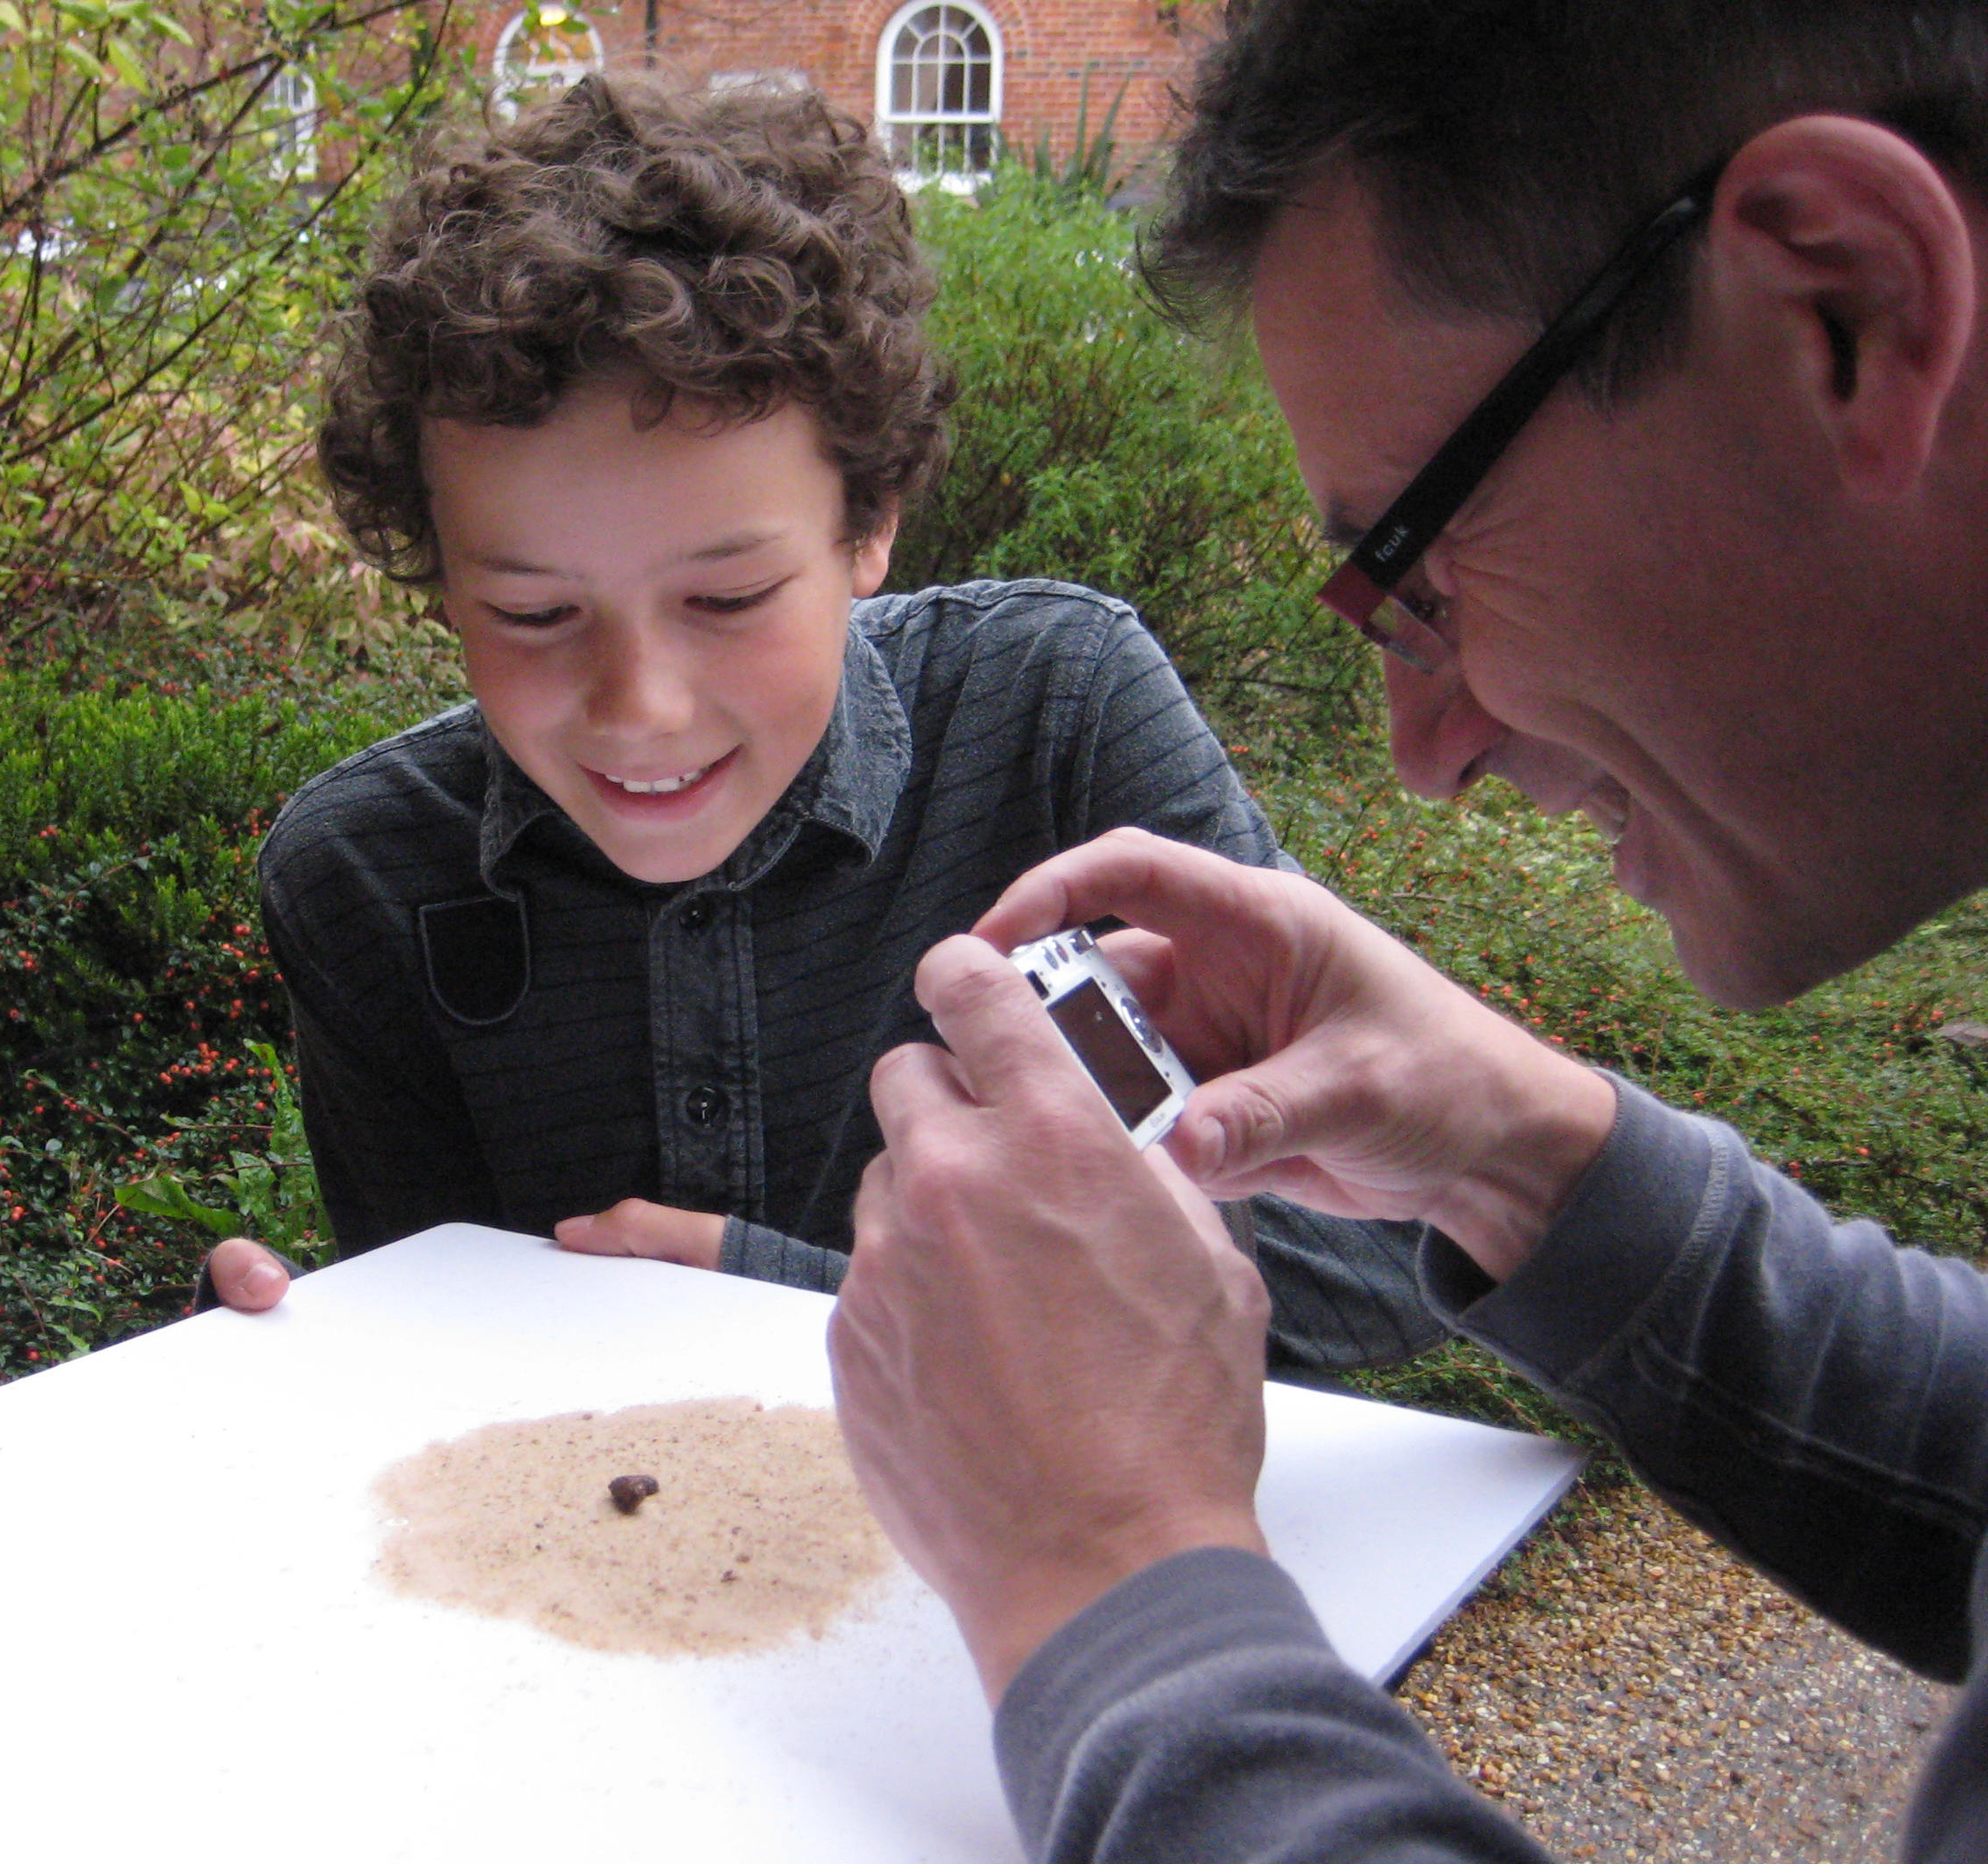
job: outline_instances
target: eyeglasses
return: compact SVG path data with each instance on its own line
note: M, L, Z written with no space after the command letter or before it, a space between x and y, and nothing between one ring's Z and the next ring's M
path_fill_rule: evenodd
M1434 673L1454 657L1454 648L1432 627L1433 605L1395 592L1399 585L1636 284L1674 243L1707 214L1722 162L1711 167L1627 241L1457 428L1374 525L1364 533L1319 593L1320 601L1378 645L1425 673Z

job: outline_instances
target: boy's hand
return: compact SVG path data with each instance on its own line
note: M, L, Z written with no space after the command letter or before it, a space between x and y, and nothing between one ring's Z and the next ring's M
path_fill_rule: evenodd
M559 1246L574 1252L645 1257L709 1270L716 1269L726 1220L721 1215L667 1206L637 1199L627 1199L603 1213L580 1215L560 1221L553 1229Z
M239 1312L254 1312L266 1311L276 1305L287 1292L291 1276L282 1263L268 1251L246 1237L232 1237L218 1244L208 1258L206 1268L214 1293L222 1305Z

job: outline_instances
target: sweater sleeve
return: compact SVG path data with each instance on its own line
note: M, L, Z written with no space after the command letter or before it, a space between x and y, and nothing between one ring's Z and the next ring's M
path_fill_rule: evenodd
M1544 1864L1545 1853L1458 1778L1403 1711L1337 1658L1293 1582L1270 1561L1234 1550L1214 1549L1177 1556L1127 1580L1061 1629L1031 1658L1007 1693L996 1717L995 1744L1004 1785L1030 1858L1040 1864Z
M1988 1515L1988 1282L1966 1263L1897 1246L1869 1221L1839 1223L1794 1183L1755 1161L1730 1128L1671 1109L1621 1082L1611 1139L1527 1265L1496 1289L1444 1238L1425 1243L1424 1282L1457 1325L1618 1442L1649 1483L1688 1516L1823 1613L1919 1671L1952 1681L1968 1666L1969 1584Z

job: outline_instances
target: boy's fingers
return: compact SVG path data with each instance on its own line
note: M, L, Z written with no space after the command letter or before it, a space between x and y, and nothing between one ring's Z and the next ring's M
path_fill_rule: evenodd
M724 1220L711 1214L689 1211L630 1198L603 1212L565 1219L554 1225L554 1236L562 1248L573 1252L646 1258L702 1266L714 1266Z
M219 1244L210 1256L208 1266L215 1295L223 1305L240 1312L264 1312L277 1304L287 1291L290 1279L287 1271L265 1248L245 1237L234 1237Z

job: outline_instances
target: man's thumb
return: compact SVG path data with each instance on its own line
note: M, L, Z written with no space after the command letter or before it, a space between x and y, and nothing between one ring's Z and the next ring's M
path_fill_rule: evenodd
M1168 1140L1168 1150L1185 1173L1202 1187L1226 1187L1262 1176L1279 1176L1272 1169L1301 1153L1290 1116L1293 1083L1275 1056L1256 1066L1218 1078L1197 1087Z

